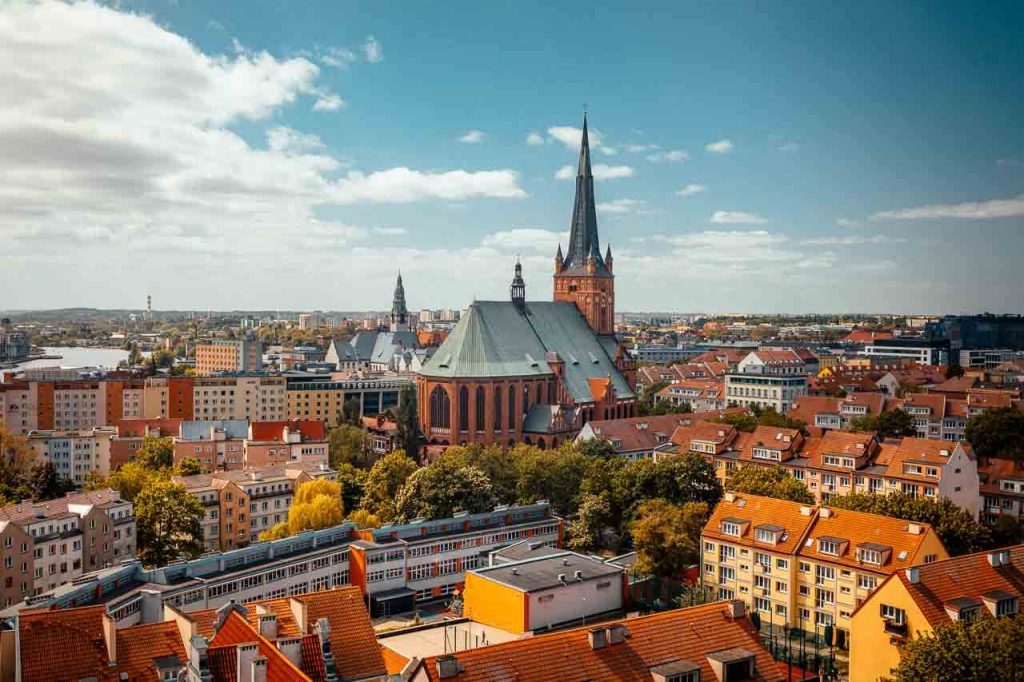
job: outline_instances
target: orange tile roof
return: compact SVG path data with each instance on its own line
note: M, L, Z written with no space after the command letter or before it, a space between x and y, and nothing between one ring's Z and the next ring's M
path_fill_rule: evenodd
M386 668L389 675L396 675L400 673L408 663L410 659L386 646L381 645L381 649Z
M273 421L253 422L250 426L251 440L263 442L280 442L283 438L283 432L286 427L292 432L298 431L302 437L303 441L324 441L327 435L325 422L318 420L293 420L289 421Z
M857 328L852 330L840 340L845 343L865 344L872 343L877 340L892 340L894 337L892 331L875 331Z
M799 430L779 427L757 426L747 439L744 439L742 449L734 444L734 448L741 451L740 460L753 461L752 448L761 446L771 449L781 451L782 461L786 461L796 455L803 442L803 437Z
M629 619L601 623L602 629L621 624L628 629L628 637L622 642L594 650L589 643L589 626L460 652L456 656L460 671L449 679L453 682L492 682L499 680L522 682L544 682L578 680L590 680L596 682L651 682L651 667L683 660L699 665L701 679L717 680L707 658L708 654L739 648L750 651L756 658L756 680L780 681L784 678L747 618L733 619L727 616L727 603L719 602ZM431 682L439 680L436 656L424 660L422 670Z
M709 520L702 531L702 536L750 547L762 547L773 552L793 554L798 550L813 521L814 508L800 503L768 497L738 493L727 493L715 508ZM755 529L761 525L770 525L781 526L786 530L781 541L774 545L755 541ZM722 530L722 522L726 519L742 519L750 523L741 536L725 534ZM809 510L808 514L801 513L803 509ZM729 496L734 498L729 502Z
M820 413L838 413L840 399L826 396L800 396L795 399L787 412L788 418L797 419L811 425L815 424L815 416Z
M909 522L903 519L843 509L822 508L815 519L805 541L799 548L797 554L802 557L887 574L919 563L923 560L918 553L925 539L934 532L929 524ZM882 566L875 566L858 561L856 549L858 544L870 543L892 547L889 562ZM849 545L840 557L820 552L818 541L822 537L846 539ZM921 531L916 534L909 532L914 525Z
M595 401L600 402L604 400L611 385L610 379L597 377L588 379L588 385L591 393Z
M964 375L959 377L953 377L929 389L931 392L944 393L966 393L969 389L973 388L977 385L978 381L977 377Z
M182 667L188 664L188 656L176 622L167 621L124 628L117 630L116 656L117 670L128 675L128 680L157 680L158 670L154 664L154 658L176 657Z
M26 610L19 613L19 634L21 646L21 658L22 676L23 680L76 681L83 678L94 677L104 681L117 679L117 670L108 666L109 660L103 633L103 617L105 606L98 605L79 608L56 610Z
M213 653L215 649L233 648L240 644L256 643L260 655L267 659L267 682L311 682L310 678L278 649L276 645L260 635L258 631L236 611L231 611L209 644L211 660L221 655Z
M904 571L891 578L900 580L928 621L934 626L951 620L945 610L944 603L952 599L965 596L980 599L984 594L999 591L1008 592L1024 602L1024 545L1017 545L1003 549L1009 552L1009 564L993 568L989 561L989 552L964 555L923 565L917 567L918 582L912 584Z

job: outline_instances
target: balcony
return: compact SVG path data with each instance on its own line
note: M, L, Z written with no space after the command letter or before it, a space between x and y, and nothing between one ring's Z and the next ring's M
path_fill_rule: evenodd
M906 623L887 618L884 622L884 632L892 637L906 638L908 631L908 627Z

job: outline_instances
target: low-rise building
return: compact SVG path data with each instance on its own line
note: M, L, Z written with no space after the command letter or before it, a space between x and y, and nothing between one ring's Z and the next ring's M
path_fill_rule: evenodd
M783 415L787 413L793 401L802 396L806 396L808 391L808 365L802 355L791 349L754 350L739 363L735 372L725 374L725 397L728 404L748 407L771 408Z
M138 418L116 420L114 427L117 434L111 438L110 449L110 471L115 471L128 462L133 460L147 437L160 438L172 438L180 435L181 419L172 419L156 418L152 419Z
M577 442L600 440L607 442L614 448L617 454L631 460L648 459L653 457L657 448L667 443L678 428L685 427L717 415L708 413L698 414L679 414L654 415L607 420L594 420L584 425L577 437Z
M906 568L893 573L857 608L852 618L855 634L850 651L850 682L872 682L892 678L900 660L900 648L910 638L926 636L940 626L985 617L1010 617L1019 614L1024 590L1020 577L1024 568L1024 545L956 557Z
M515 633L536 632L588 619L622 610L626 604L625 574L621 566L569 551L545 551L539 555L471 570L466 573L462 613L476 622Z
M852 392L841 398L824 396L803 396L793 402L787 415L788 417L802 421L807 425L823 429L848 429L855 418L877 417L886 407L886 395L880 392Z
M813 506L772 498L727 492L702 531L702 579L705 586L717 590L721 599L741 599L761 615L761 621L780 630L796 628L807 633L818 633L831 625L836 647L846 648L850 639L852 613L888 575L909 567L946 558L948 554L934 530L926 524L848 510Z
M660 390L655 396L655 402L664 402L677 406L688 405L692 412L708 412L724 409L727 405L724 382L693 379L684 379L671 384Z
M624 619L447 654L410 662L409 679L419 682L447 680L454 682L491 682L496 679L513 679L523 682L548 682L554 680L590 680L595 682L732 682L739 680L782 682L786 676L763 644L741 601L715 603Z

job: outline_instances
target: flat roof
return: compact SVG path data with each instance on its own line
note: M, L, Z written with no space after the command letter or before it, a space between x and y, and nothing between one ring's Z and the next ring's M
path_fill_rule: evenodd
M528 559L475 570L471 572L522 591L529 592L552 588L563 584L558 577L563 576L567 584L621 574L624 567L572 552L563 552L554 555ZM580 571L580 578L575 577L576 571Z
M512 641L520 639L520 635L488 625L484 625L468 619L453 619L407 629L377 634L380 644L408 658L422 658L460 652L469 649Z

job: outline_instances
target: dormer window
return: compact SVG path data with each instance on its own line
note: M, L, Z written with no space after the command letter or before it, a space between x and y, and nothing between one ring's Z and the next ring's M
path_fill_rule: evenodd
M835 556L841 555L847 542L845 539L832 537L823 536L818 539L818 550L820 553Z
M739 523L732 521L722 521L722 532L729 535L738 536L741 534L741 526Z
M756 541L774 545L778 544L784 536L784 528L780 526L769 524L761 524L755 530L755 539Z

